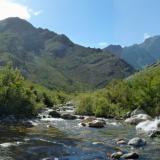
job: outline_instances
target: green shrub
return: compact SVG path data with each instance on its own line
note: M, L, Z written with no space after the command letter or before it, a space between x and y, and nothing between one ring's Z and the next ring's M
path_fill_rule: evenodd
M148 68L143 71L139 72L132 76L126 79L113 81L109 84L103 89L94 92L89 94L87 93L82 94L76 97L77 101L76 99L77 109L77 113L86 114L91 114L97 116L102 116L106 117L111 116L116 116L120 117L122 116L129 111L131 111L137 108L143 109L144 110L149 114L152 116L159 116L160 112L160 63L159 65Z
M26 88L24 84L25 82L24 78L23 78L18 70L15 70L9 67L5 67L7 68L0 70L0 115L9 115L14 114L12 115L18 116L25 117L23 116L29 117L35 115L38 108L42 107L42 105L39 101L39 105L35 100L36 98L34 94L27 88Z
M52 107L56 104L60 103L64 102L63 103L67 101L67 97L65 93L61 92L53 92L49 90L44 87L25 80L17 69L14 69L10 67L6 67L0 70L0 116L13 115L17 117L31 117L36 115L41 108L46 107Z
M83 94L81 95L76 99L76 103L78 107L76 111L78 114L91 115L93 115L93 99L94 97L90 94Z

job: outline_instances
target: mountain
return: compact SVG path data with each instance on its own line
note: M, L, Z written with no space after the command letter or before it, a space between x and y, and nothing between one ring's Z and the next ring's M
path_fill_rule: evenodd
M122 48L122 47L116 45L112 45L105 48L104 51L109 51L116 55L124 60L136 69L140 69L146 67L144 66L150 65L160 60L160 36L155 36L150 38L149 38L144 41L144 42L140 44L136 44L131 46Z
M51 89L60 90L71 91L77 91L87 89L99 88L107 84L111 80L117 78L122 78L127 76L134 72L134 69L124 61L119 58L111 53L99 49L87 48L76 44L71 41L67 36L50 31L48 29L36 28L28 22L19 18L10 18L0 21L0 64L1 66L9 63L18 68L22 73L25 77L32 81L43 85Z
M114 54L119 57L121 57L121 56L123 49L120 45L109 45L108 47L104 48L104 51L113 53Z

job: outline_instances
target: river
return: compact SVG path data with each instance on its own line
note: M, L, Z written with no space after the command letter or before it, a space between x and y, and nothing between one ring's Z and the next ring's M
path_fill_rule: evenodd
M137 135L146 139L147 145L142 148L134 149L127 145L123 146L117 146L115 142L117 138L125 138L130 139L137 136L135 126L126 125L122 121L118 121L113 119L107 120L106 118L105 120L107 124L105 128L97 129L95 128L83 127L79 125L81 119L71 120L67 120L52 118L44 118L36 120L37 126L30 128L11 126L10 127L4 126L0 126L0 160L107 160L107 153L113 153L117 147L129 152L133 151L137 152L140 156L139 160L160 160L160 139L156 138L152 139L144 135Z

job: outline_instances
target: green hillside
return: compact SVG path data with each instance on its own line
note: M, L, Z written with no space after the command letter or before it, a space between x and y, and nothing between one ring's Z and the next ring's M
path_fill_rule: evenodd
M126 79L113 81L103 89L96 91L93 93L80 94L76 99L77 108L77 112L81 114L89 114L99 116L109 117L111 116L115 117L115 116L119 117L124 115L129 111L131 111L137 108L143 109L144 110L149 114L152 116L158 116L160 113L160 100L159 102L160 96L160 64L158 63L157 63L131 76Z
M126 77L127 76L134 72L133 68L125 62L112 54L99 49L87 48L73 43L69 38L64 35L60 35L50 31L46 29L36 28L26 21L18 18L8 18L0 22L0 65L3 66L8 63L16 67L20 70L24 77L32 81L43 85L51 89L56 90L62 90L71 92L103 87L105 85L111 80L113 79Z

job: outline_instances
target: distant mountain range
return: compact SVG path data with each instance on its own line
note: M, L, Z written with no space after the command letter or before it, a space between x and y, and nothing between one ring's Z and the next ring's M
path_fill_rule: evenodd
M131 46L122 48L121 46L117 45L111 45L105 48L104 47L104 51L109 51L111 52L120 58L124 60L136 69L140 69L146 67L144 66L150 65L160 60L160 36L155 36L150 38L149 38L144 41L144 42L140 44L136 44Z
M19 68L23 75L27 78L33 81L43 85L49 88L57 90L74 91L78 91L102 87L107 84L110 80L118 78L122 78L127 76L131 74L136 70L123 60L111 53L100 49L87 48L76 44L72 42L69 38L64 35L60 35L47 29L36 28L28 22L19 18L9 18L4 20L0 21L0 65L2 66L8 63L12 64L15 67Z

